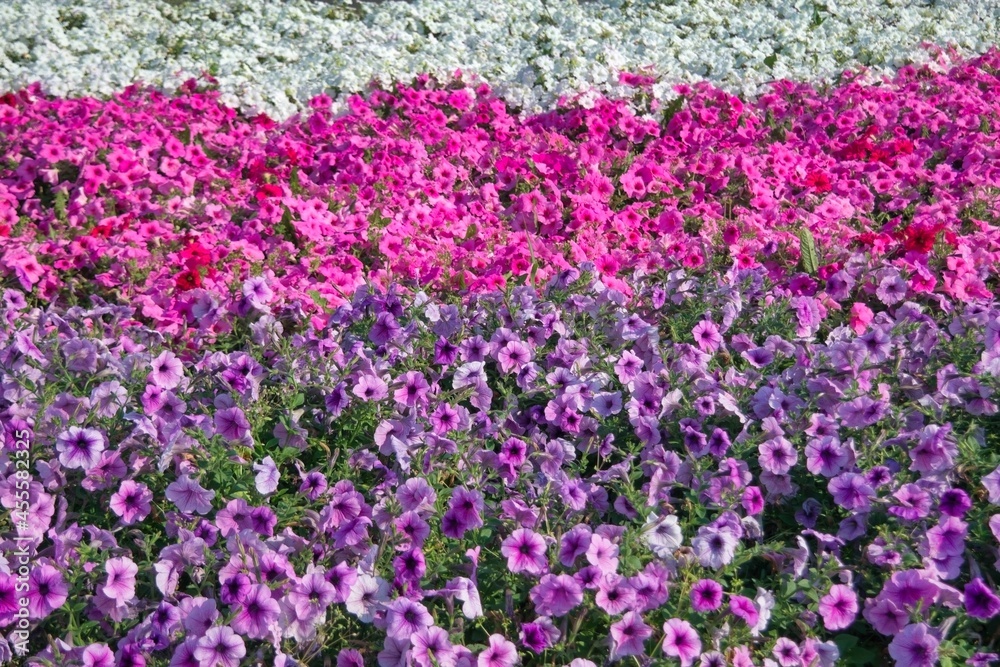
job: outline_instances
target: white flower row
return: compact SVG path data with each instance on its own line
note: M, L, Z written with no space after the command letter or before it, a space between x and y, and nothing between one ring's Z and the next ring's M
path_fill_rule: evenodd
M653 93L670 98L673 83L706 79L736 93L753 95L768 81L784 78L818 80L862 64L879 73L927 57L921 43L957 46L964 53L981 53L1000 40L999 0L558 0L390 0L379 4L334 0L335 4L295 0L8 0L0 3L0 92L39 80L50 93L62 95L108 95L138 80L171 89L206 70L218 78L225 102L251 113L263 111L282 119L299 110L315 93L328 92L339 98L364 89L369 80L408 80L422 71L448 75L458 69L478 75L526 110L541 110L561 95L595 87L612 95L620 92L616 72L649 67L664 79Z

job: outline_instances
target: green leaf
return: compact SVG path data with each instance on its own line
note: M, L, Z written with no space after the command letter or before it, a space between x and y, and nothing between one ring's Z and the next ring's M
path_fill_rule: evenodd
M768 67L773 67L776 63L777 58L777 54L772 53L772 54L766 57L763 62Z
M305 395L301 392L296 394L292 397L291 406L290 404L291 409L295 409L303 405L305 401Z
M478 233L478 228L476 224L473 223L468 226L467 231L463 240L465 241L469 241L475 238Z
M800 241L800 252L802 268L806 273L814 275L818 272L818 264L815 240L809 229L804 227L798 231L798 237Z
M856 636L844 634L839 634L832 639L839 649L842 656L845 654L858 644L859 639Z
M294 195L300 195L304 193L304 191L300 184L298 167L293 167L290 172L289 181L290 189Z

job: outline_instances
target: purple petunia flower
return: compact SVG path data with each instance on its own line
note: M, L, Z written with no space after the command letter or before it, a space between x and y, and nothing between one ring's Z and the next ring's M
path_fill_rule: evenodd
M120 517L124 525L130 525L144 520L150 514L153 495L146 485L130 480L126 480L121 483L118 491L110 497L110 507L116 516Z
M662 649L667 656L678 658L681 663L682 667L690 667L697 656L701 653L702 645L697 633L690 623L680 619L674 618L665 622L663 626L664 635Z
M26 596L28 600L28 609L30 618L35 619L44 618L64 604L68 596L68 587L58 569L46 564L40 564L31 571L28 577Z
M721 606L723 599L723 587L717 582L710 579L702 579L695 583L691 590L690 597L692 606L696 612L703 613L717 610Z
M572 567L577 558L587 553L593 533L590 527L585 524L578 524L564 533L561 540L559 556L561 564L566 567Z
M215 626L208 629L204 636L198 639L194 649L193 656L198 660L201 667L238 667L241 660L246 654L246 649L242 638L238 635L228 626Z
M823 619L825 628L832 631L846 629L854 622L858 609L857 596L851 588L844 585L832 585L827 595L821 598L819 604L819 612Z
M494 634L489 637L489 646L479 654L477 662L477 667L514 667L518 662L517 648L513 643L507 640L502 635Z
M889 654L895 661L896 667L932 667L937 664L939 639L931 632L929 627L923 623L908 625L898 634L894 638L889 646Z
M280 607L278 601L273 599L269 588L264 584L251 585L243 596L231 622L232 627L235 631L252 639L263 639L267 637L270 628L278 619L280 615Z
M186 475L182 475L178 480L167 486L165 494L168 500L174 503L181 512L188 514L193 513L206 514L212 510L211 500L216 496L215 491L205 489L195 480Z
M972 617L987 620L1000 613L1000 599L985 583L982 579L977 577L966 585L964 591L964 602L967 614Z
M214 421L217 434L232 442L243 440L250 432L250 424L242 410L236 407L230 407L216 412Z
M532 588L529 595L539 615L561 617L583 602L583 588L573 577L567 574L545 574L537 585Z
M544 539L536 533L528 529L522 528L516 530L501 543L501 554L507 558L508 569L513 573L527 572L532 575L538 576L544 573L548 568L548 563L546 555L546 545Z
M876 494L863 475L856 473L843 473L829 481L828 489L836 503L847 510L867 510L870 506L870 501Z
M788 472L798 461L798 455L793 445L783 437L780 436L767 440L758 447L760 465L763 469L776 475L782 475Z
M653 629L644 623L640 614L633 612L628 612L618 621L612 624L610 628L610 636L611 646L610 657L613 662L625 656L641 655L645 654L644 642L653 634Z

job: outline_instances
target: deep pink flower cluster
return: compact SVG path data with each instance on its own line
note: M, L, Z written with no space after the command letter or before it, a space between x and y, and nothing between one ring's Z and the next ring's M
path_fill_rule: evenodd
M846 80L825 90L784 82L755 102L743 102L707 85L677 88L682 97L665 109L642 101L600 99L588 109L571 102L549 113L520 118L485 86L420 80L351 99L350 113L335 119L325 96L312 100L312 112L279 125L263 117L244 119L218 103L216 92L189 87L175 99L135 86L108 101L46 98L37 87L4 96L0 105L0 270L18 287L43 300L90 293L135 304L141 317L173 335L225 333L230 316L294 303L310 316L345 302L364 283L483 289L547 279L581 261L593 261L608 283L628 294L624 276L661 267L765 266L775 281L789 278L800 259L799 230L810 229L817 247L815 265L792 288L823 300L848 251L861 250L883 259L896 270L873 287L887 303L918 293L940 293L963 302L988 297L996 286L1000 234L994 226L1000 173L996 159L1000 117L1000 51L974 59L951 62L946 72L909 68L876 86Z

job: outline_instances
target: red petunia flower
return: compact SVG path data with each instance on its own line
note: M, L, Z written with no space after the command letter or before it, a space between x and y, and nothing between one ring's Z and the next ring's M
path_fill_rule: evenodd
M177 288L183 291L185 291L196 288L201 286L201 275L198 271L189 269L178 274L175 279Z

